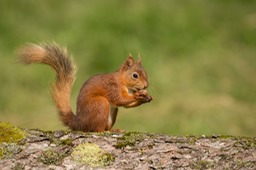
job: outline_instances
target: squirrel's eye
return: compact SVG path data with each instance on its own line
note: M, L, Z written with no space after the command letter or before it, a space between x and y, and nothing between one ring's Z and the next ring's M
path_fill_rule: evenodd
M134 72L136 73L133 73L132 77L135 79L137 79L139 77L138 73Z

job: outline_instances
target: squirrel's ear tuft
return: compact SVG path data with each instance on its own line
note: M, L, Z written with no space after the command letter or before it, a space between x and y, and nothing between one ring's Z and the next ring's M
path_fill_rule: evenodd
M140 64L141 64L141 57L139 52L138 57L138 59L137 63Z

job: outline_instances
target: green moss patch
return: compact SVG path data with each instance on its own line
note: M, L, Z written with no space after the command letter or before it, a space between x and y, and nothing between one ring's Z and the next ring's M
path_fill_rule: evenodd
M0 146L0 159L3 158L3 150Z
M18 153L22 150L21 149L19 145L17 145L18 142L25 138L25 132L9 123L4 122L0 122L0 159L3 158L9 158Z
M145 135L144 133L134 132L129 132L125 133L121 138L118 138L118 140L115 146L118 149L125 148L127 146L135 146L135 145L137 141L141 141L144 137L145 139Z
M5 143L3 142L8 143L16 143L20 141L25 138L25 132L20 129L16 127L9 123L4 122L0 122L0 144Z
M110 165L114 160L114 156L102 149L97 145L92 143L83 143L74 148L73 152L71 154L74 160L88 165L94 167L100 167Z
M22 151L21 147L19 147L21 146L14 143L7 144L5 143L6 144L1 144L0 147L0 159L5 158L10 158Z
M40 157L39 156L39 161L40 161L45 164L48 165L53 164L55 165L60 164L65 156L65 154L52 149L48 149L48 150L43 151Z
M213 163L210 162L205 160L199 160L201 161L197 161L193 164L193 168L196 169L200 170L199 169L201 170L202 169L209 169L213 168Z

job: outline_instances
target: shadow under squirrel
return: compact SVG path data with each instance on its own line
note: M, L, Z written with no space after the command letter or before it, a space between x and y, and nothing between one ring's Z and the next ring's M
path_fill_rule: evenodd
M68 55L66 48L61 47L55 43L50 44L45 43L40 45L32 44L27 44L18 50L19 61L25 64L38 63L49 65L56 73L56 78L55 83L52 84L52 97L58 110L62 122L72 130L79 130L87 132L98 132L111 130L115 122L118 110L118 107L135 107L152 100L152 98L145 89L148 87L148 80L147 75L141 63L140 57L137 62L129 55L128 57L118 70L112 73L95 75L86 81L83 85L77 99L77 107L76 114L73 113L70 104L70 96L76 73L76 66L73 61L72 57Z

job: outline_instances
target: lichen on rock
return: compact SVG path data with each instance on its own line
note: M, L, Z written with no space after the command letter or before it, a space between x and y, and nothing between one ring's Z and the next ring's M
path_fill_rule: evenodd
M88 165L94 167L100 167L110 165L114 160L114 156L102 149L96 144L92 143L83 143L74 148L72 154L71 154L74 160Z

